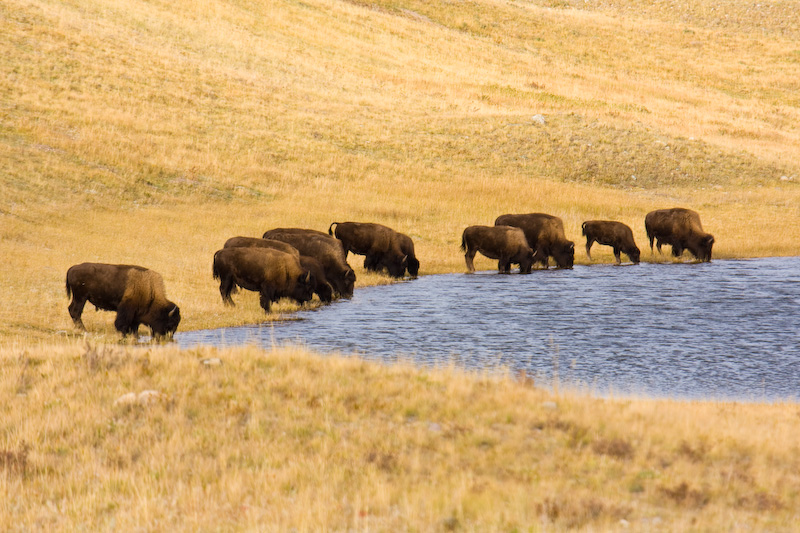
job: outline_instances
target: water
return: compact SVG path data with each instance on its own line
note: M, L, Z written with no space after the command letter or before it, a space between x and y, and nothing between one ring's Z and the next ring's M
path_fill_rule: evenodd
M569 383L585 386L598 394L632 394L656 397L753 401L798 400L800 380L800 258L771 258L741 261L717 261L701 264L661 264L576 266L573 270L534 271L531 275L500 275L495 272L427 276L398 284L358 289L353 297L319 309L299 312L297 320L271 324L178 333L175 338L182 347L201 345L227 346L253 343L267 347L296 343L324 353L356 354L381 361L412 360L421 365L457 365L472 369L509 368L513 373L523 369L542 383Z

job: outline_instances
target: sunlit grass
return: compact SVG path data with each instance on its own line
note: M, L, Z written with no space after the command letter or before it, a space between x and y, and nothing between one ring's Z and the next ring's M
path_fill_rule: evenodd
M557 394L496 370L493 374L467 374L453 369L419 370L401 363L389 367L352 358L312 356L301 349L198 349L106 347L76 342L0 349L0 389L7 400L0 407L5 430L0 439L0 524L5 530L105 528L190 530L221 526L238 529L502 530L531 527L618 529L625 523L638 530L657 526L669 529L742 527L789 530L796 519L798 470L797 406L593 398L562 386ZM154 390L149 403L121 403L122 395Z

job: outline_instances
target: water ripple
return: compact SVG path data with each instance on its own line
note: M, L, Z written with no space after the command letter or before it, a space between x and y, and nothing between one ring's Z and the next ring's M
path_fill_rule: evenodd
M298 314L301 321L178 333L175 340L183 347L199 345L225 346L254 343L265 347L298 343L324 353L357 353L370 359L392 361L398 357L409 358L422 365L456 364L476 369L505 367L525 372L549 383L556 379L589 385L601 395L612 391L662 397L746 400L797 400L800 384L800 258L773 258L743 261L717 261L707 264L643 264L623 268L609 265L577 266L572 270L535 271L530 275L500 275L493 272L424 276L412 282L358 289L352 299Z

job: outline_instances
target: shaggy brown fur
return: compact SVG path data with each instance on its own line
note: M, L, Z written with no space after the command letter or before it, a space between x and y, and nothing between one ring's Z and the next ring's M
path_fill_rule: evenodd
M712 255L712 248L715 241L713 236L704 231L698 213L692 210L684 208L671 208L652 211L646 215L645 226L652 253L654 239L660 253L663 244L668 244L672 246L672 252L675 257L681 256L684 250L688 249L699 261L710 262Z
M261 306L266 312L270 311L271 303L283 297L289 297L301 304L312 299L315 281L311 273L301 266L299 259L290 254L269 248L250 247L252 248L224 248L215 253L213 263L213 276L220 281L220 292L223 302L227 305L235 305L230 295L235 286L248 290L259 292Z
M408 256L403 252L400 234L391 228L377 223L347 222L333 222L329 228L328 233L334 235L334 226L336 226L335 235L342 243L345 251L345 259L349 251L359 255L365 255L365 268L372 270L381 270L384 266L392 277L403 278L408 264Z
M267 232L268 238L282 241L292 245L300 252L301 256L307 256L316 259L322 266L325 272L326 278L340 296L347 298L352 297L356 276L354 271L346 261L341 241L326 234L318 234L312 230L308 233L297 232L283 233L272 230Z
M287 253L296 257L299 259L300 255L298 250L289 244L284 242L271 239L238 236L228 239L222 248L245 247L253 247L272 248Z
M87 300L101 310L116 311L115 328L124 335L131 334L137 335L140 323L150 327L154 336L172 335L176 330L180 322L180 312L178 306L166 299L163 278L156 272L136 265L116 265L97 263L83 263L69 268L66 277L66 289L68 297L73 298L68 309L76 327L85 331L81 316Z
M532 213L528 214L507 214L499 216L495 221L495 225L507 225L521 228L524 232L529 244L535 251L535 260L547 268L549 264L549 257L553 257L558 267L563 268L572 268L574 261L574 243L566 238L563 223L559 217L542 213Z
M587 255L591 261L590 248L594 242L604 245L612 246L614 255L616 259L616 264L621 264L621 253L625 253L633 263L638 264L640 260L640 251L635 243L632 231L630 227L620 222L614 221L595 220L593 221L587 221L582 224L582 233L587 238L586 247L586 251Z
M468 226L462 234L461 250L465 252L465 258L467 269L471 272L475 271L473 260L476 253L480 252L487 257L498 260L498 270L503 273L509 273L512 263L518 264L522 273L530 273L534 254L533 250L528 244L523 231L518 228L507 226Z

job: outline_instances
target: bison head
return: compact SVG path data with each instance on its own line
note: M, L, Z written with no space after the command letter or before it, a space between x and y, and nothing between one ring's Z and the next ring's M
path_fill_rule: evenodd
M634 247L625 252L629 257L630 260L635 264L639 264L640 262L640 251L638 247L634 246Z
M712 255L712 248L715 241L714 237L709 234L705 234L698 239L696 243L693 243L689 248L699 261L710 262Z
M298 277L295 284L294 290L292 294L292 298L299 303L303 303L312 300L314 292L316 288L316 279L310 271L306 271Z
M402 278L405 274L408 264L408 255L400 256L394 256L387 254L383 257L382 263L387 269L391 277Z
M574 243L570 241L566 241L553 247L552 254L555 261L559 268L573 268L574 260Z
M160 309L155 320L154 319L150 325L154 337L171 337L176 331L181 320L180 311L178 306L172 302L167 301L167 305Z

